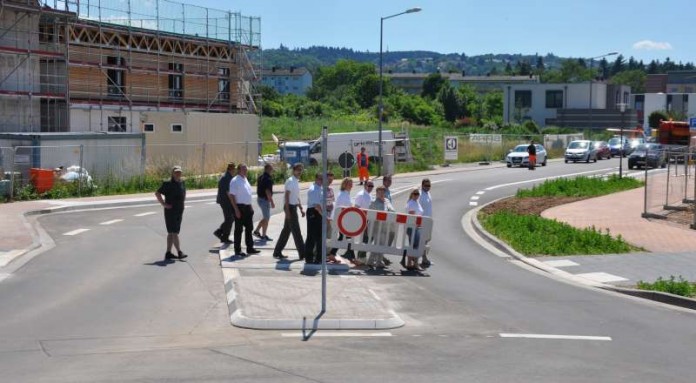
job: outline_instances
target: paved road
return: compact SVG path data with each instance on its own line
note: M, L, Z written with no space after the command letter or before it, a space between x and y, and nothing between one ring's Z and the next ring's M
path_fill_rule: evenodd
M431 255L436 264L425 277L371 276L380 285L380 294L406 321L405 327L387 332L319 332L305 342L296 332L243 330L230 326L217 257L208 251L214 242L210 232L219 222L219 207L203 202L194 203L187 209L182 230L184 248L190 255L188 262L160 263L164 233L157 206L55 214L41 218L41 223L57 243L55 248L37 257L0 284L0 365L4 378L11 382L176 381L281 381L286 382L385 381L420 382L505 381L528 382L691 382L696 378L690 358L696 337L695 314L571 284L522 268L509 258L494 256L462 232L462 216L474 206L512 193L533 177L538 182L545 177L568 173L613 171L612 164L605 160L596 164L552 164L533 173L523 169L488 168L433 177L436 226ZM396 178L394 188L419 183L419 178ZM576 339L541 339L530 334L591 337ZM403 194L396 201L397 208L406 204Z

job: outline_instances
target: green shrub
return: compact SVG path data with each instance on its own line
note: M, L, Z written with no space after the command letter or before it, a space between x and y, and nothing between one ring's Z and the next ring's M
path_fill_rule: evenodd
M545 181L545 182L530 189L519 189L516 194L517 198L530 197L556 196L575 197L590 197L604 195L635 188L642 186L642 182L631 177L627 177L619 178L617 174L606 178L592 177L560 178Z
M670 276L670 280L666 280L660 277L653 283L638 281L637 288L642 290L657 291L688 297L692 297L696 296L696 284L686 280L680 275L677 281L674 276Z
M533 215L521 215L508 212L497 212L493 214L479 213L480 222L487 231L504 241L517 251L528 256L540 256L544 255L553 256L627 253L638 250L624 241L621 237L612 238L609 232L603 233L594 228L578 229L567 224Z

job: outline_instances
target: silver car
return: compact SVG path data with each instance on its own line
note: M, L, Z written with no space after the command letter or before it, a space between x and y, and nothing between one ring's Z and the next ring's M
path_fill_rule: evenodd
M508 168L515 166L525 167L529 167L529 155L527 151L529 144L520 144L510 151L506 157L506 162ZM539 144L535 144L536 152L536 165L546 166L547 162L547 153L544 147Z
M570 142L565 152L565 163L568 163L570 161L574 162L583 161L588 162L592 161L597 162L597 155L596 150L594 150L589 140L576 140L571 142Z

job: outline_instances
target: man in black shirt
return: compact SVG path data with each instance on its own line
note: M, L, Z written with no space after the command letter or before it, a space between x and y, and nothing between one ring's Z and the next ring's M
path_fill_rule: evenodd
M267 236L267 230L270 218L271 209L276 208L272 197L273 195L273 178L272 180L273 166L267 163L264 167L264 171L257 181L257 201L262 213L262 218L253 233L254 236L266 241L272 241L272 239Z
M229 236L232 231L232 228L234 220L232 205L228 197L229 185L231 180L236 174L236 165L231 161L227 166L227 171L223 174L218 183L218 190L216 202L219 204L222 210L224 220L220 226L213 234L223 243L228 244L231 242Z
M173 166L171 178L169 181L164 181L155 194L156 198L164 208L164 215L167 232L167 250L165 254L165 259L183 259L187 257L180 249L179 234L182 221L186 194L185 184L181 177L182 175L182 170L180 166ZM177 249L178 256L171 253L172 245Z

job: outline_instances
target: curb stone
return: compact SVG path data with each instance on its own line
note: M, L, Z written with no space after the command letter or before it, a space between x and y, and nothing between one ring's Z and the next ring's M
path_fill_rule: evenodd
M634 289L614 286L612 285L586 279L548 265L543 262L525 256L515 250L506 243L485 230L478 220L478 212L484 207L507 197L503 197L495 200L471 210L467 213L474 229L482 238L504 253L517 260L542 271L588 286L632 296L689 309L696 310L696 299L689 298L664 292Z

